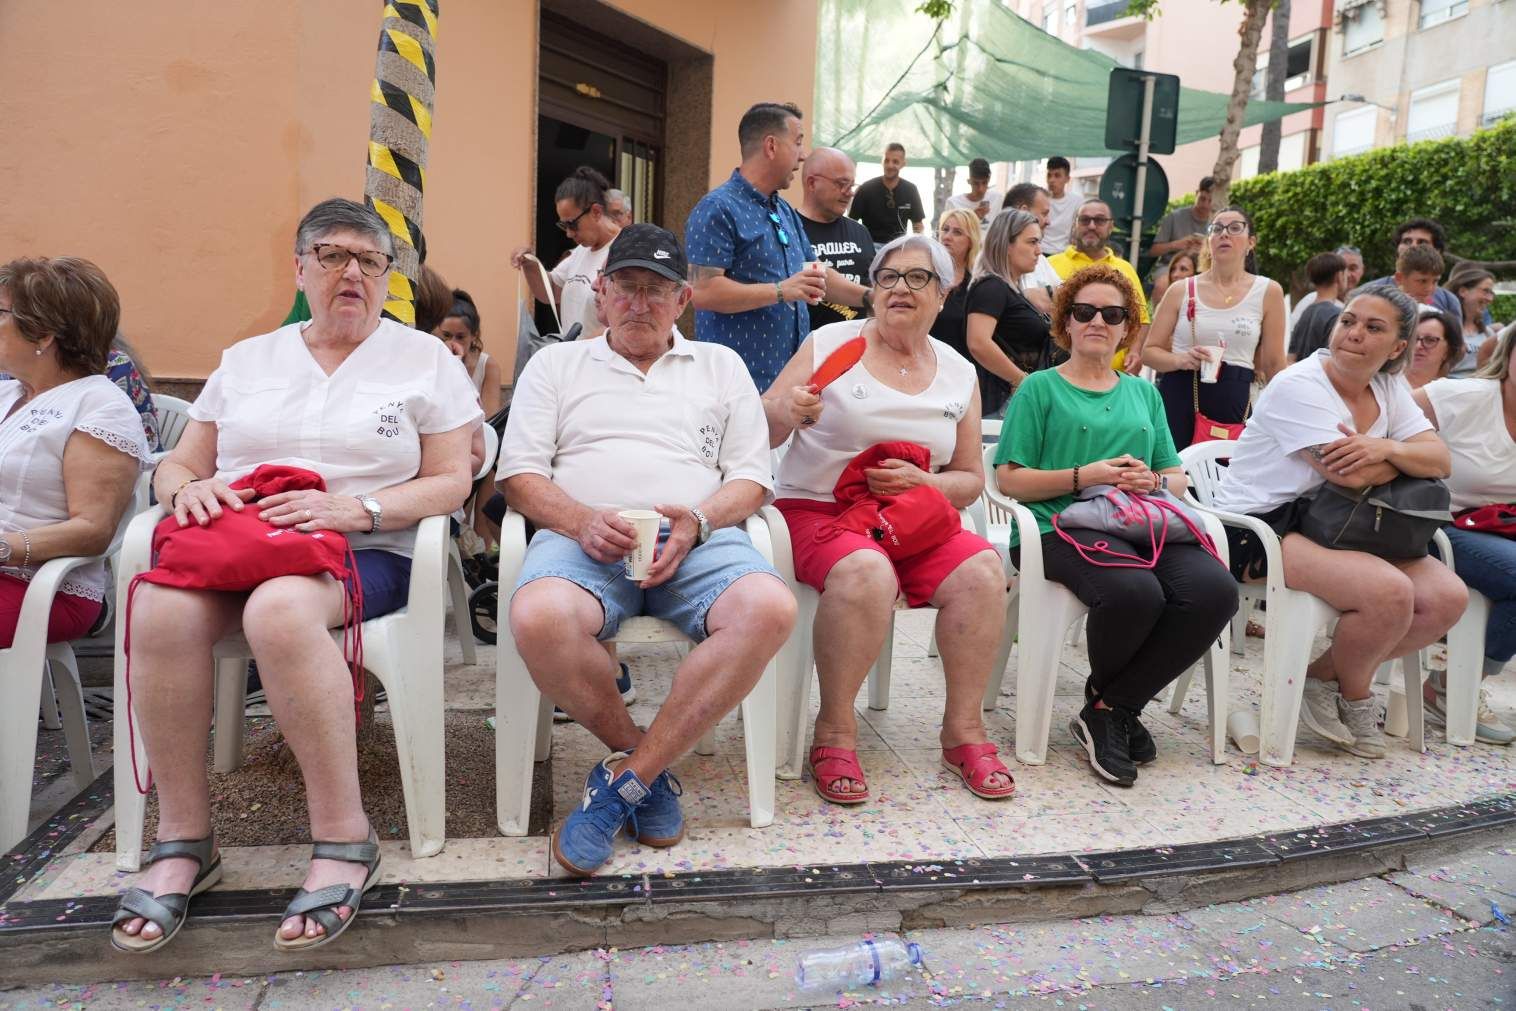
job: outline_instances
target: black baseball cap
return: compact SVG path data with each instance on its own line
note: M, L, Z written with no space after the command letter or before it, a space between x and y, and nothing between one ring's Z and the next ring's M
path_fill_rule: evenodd
M649 223L638 223L624 228L612 242L602 272L607 275L626 267L638 267L650 270L672 280L683 282L689 277L687 260L678 240L670 231Z

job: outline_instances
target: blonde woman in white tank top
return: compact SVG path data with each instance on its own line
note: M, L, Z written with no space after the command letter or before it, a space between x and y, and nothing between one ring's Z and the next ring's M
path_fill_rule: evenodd
M1142 351L1142 361L1159 373L1158 385L1175 445L1182 448L1194 442L1196 409L1211 421L1232 425L1245 420L1255 378L1265 382L1285 366L1285 323L1287 315L1281 285L1254 272L1253 253L1258 241L1251 220L1243 210L1234 207L1221 211L1212 220L1206 238L1209 267L1189 281L1171 286L1165 293L1154 316L1150 333ZM1199 367L1207 355L1197 347L1223 347L1222 364L1215 383L1197 382Z

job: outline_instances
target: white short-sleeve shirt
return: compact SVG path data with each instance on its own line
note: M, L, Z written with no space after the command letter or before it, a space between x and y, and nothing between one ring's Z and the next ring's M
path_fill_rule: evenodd
M1441 378L1422 387L1436 416L1439 435L1450 449L1453 473L1446 480L1455 512L1490 504L1516 502L1516 445L1506 424L1500 380L1489 378Z
M1344 437L1337 425L1353 426L1352 412L1334 388L1322 366L1331 354L1325 348L1282 371L1265 389L1257 402L1212 503L1218 509L1257 516L1315 491L1326 481L1306 460L1301 450L1333 442ZM1363 434L1403 441L1432 428L1415 401L1403 376L1378 373L1371 380L1371 390L1380 410L1377 418Z
M950 460L957 446L957 425L967 411L979 382L973 365L946 344L930 338L930 345L936 356L936 374L927 389L912 396L879 382L860 361L821 392L823 410L815 426L796 429L778 470L776 497L826 502L835 502L833 491L842 471L863 451L881 442L908 441L925 447L930 455L930 468L934 473ZM830 324L812 332L813 370L845 342L861 335L866 319Z
M497 472L498 482L525 473L549 478L573 500L596 509L652 508L661 503L698 506L731 480L746 479L772 491L767 422L759 395L741 358L726 346L688 340L674 331L671 348L644 373L611 348L605 336L548 346L533 356L515 386Z
M189 411L191 418L218 426L216 477L230 483L264 464L296 466L321 474L331 495L370 494L414 479L421 463L420 437L478 423L484 417L466 368L438 339L384 318L329 377L310 355L298 322L230 346ZM409 556L414 546L414 527L348 535L353 550L381 549Z
M597 250L583 245L576 246L551 272L551 277L561 288L559 314L564 333L575 321L582 324L582 334L595 333L603 329L596 313L593 284L607 261L610 245L608 241Z
M70 516L62 466L65 448L75 431L90 436L145 465L150 458L140 417L130 399L105 375L92 375L50 388L5 417L24 394L20 382L10 379L0 380L0 461L0 531L26 531L66 521ZM104 566L103 561L76 569L61 583L60 592L97 601L103 600ZM0 566L1 573L29 582L38 566Z

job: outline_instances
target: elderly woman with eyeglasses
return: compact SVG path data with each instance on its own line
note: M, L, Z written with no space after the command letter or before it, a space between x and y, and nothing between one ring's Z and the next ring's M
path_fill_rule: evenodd
M591 336L603 332L596 313L594 283L606 261L611 241L619 234L622 226L606 211L610 182L593 167L581 166L560 183L554 195L558 229L576 244L566 257L550 270L551 293L544 287L540 270L526 265L528 260L537 260L529 244L514 249L511 258L512 266L523 271L533 298L543 302L556 301L561 324L565 332L575 323L582 324L581 336Z
M902 592L910 605L937 607L936 631L946 678L946 704L940 736L943 763L984 799L1008 798L1016 787L984 729L980 704L994 658L1005 602L1005 580L997 554L985 539L957 528L943 543L901 560L892 558L878 541L833 524L841 509L833 492L844 470L861 454L882 442L911 442L930 457L925 468L891 456L864 472L871 496L897 496L924 485L935 488L958 510L978 499L983 487L978 379L973 364L928 334L953 276L953 259L939 241L909 234L882 246L869 269L871 318L823 326L810 335L764 395L772 446L791 440L776 476L776 505L786 518L792 539L796 578L821 592L813 642L822 699L808 761L818 794L834 804L859 804L871 795L858 755L854 700L891 627L892 609ZM860 336L865 342L861 359L818 393L809 383L814 372L839 348Z
M1157 385L1164 401L1168 424L1176 446L1185 447L1194 442L1196 412L1217 423L1232 424L1245 420L1255 377L1266 381L1286 366L1285 322L1287 314L1281 285L1257 273L1254 251L1258 240L1251 218L1240 208L1230 207L1214 215L1206 234L1209 266L1198 275L1169 286L1160 303L1142 352L1143 362L1161 374ZM1209 356L1218 356L1221 363L1214 382L1202 380L1199 371Z
M1085 686L1085 705L1069 726L1098 776L1121 787L1134 785L1140 765L1157 759L1156 743L1139 718L1145 705L1201 657L1237 609L1237 588L1227 569L1197 544L1166 544L1154 560L1152 545L1131 543L1107 533L1081 529L1063 531L1082 547L1077 547L1053 528L1053 517L1074 502L1081 490L1103 485L1141 494L1164 488L1181 497L1187 483L1155 388L1149 383L1112 368L1116 351L1134 340L1140 328L1141 294L1120 271L1099 263L1068 277L1055 295L1052 335L1072 355L1064 364L1029 375L1011 401L995 456L997 485L1003 493L1026 505L1037 518L1045 577L1064 585L1088 606L1089 677ZM1100 541L1116 552L1153 561L1153 567L1107 567L1086 559L1084 551ZM1019 565L1021 544L1012 528L1012 561Z
M295 239L294 275L310 304L312 318L228 347L190 411L191 421L153 479L157 497L181 524L213 525L228 510L244 510L253 493L228 486L264 463L279 463L317 472L328 490L284 492L258 501L259 516L277 527L343 532L353 550L366 621L405 604L416 525L422 517L449 513L461 506L470 490L469 444L482 415L465 369L439 340L380 316L394 257L389 230L373 209L335 197L318 204L300 222ZM212 717L212 646L240 626L255 656L270 708L302 771L314 845L309 870L274 937L275 947L290 951L327 943L346 929L378 874L378 847L359 794L351 675L328 630L344 623L342 586L326 575L272 577L247 594L140 585L132 601L132 701L159 797L158 839L143 875L124 896L111 934L114 947L137 954L158 949L178 933L191 898L220 879L220 860L214 840L204 751Z

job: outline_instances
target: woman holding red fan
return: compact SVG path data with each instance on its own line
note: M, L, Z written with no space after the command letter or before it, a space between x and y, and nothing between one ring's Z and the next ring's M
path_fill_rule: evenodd
M938 241L910 234L882 246L870 266L872 317L824 326L811 334L763 397L774 447L791 440L777 472L776 503L791 529L796 577L821 592L814 641L821 700L809 762L817 793L835 804L862 804L871 794L858 759L854 700L891 627L892 609L902 592L911 606L937 607L937 639L946 676L946 702L941 737L943 763L958 774L972 793L989 800L1009 797L1016 787L984 729L980 707L998 639L1005 598L1005 580L999 558L987 541L957 526L944 530L941 518L976 501L983 488L978 380L972 363L928 334L953 276L953 260ZM859 470L872 500L843 510L836 492ZM897 516L861 532L849 521L859 508ZM849 467L873 447L870 460L881 454L880 443L918 462L888 455L876 465Z

